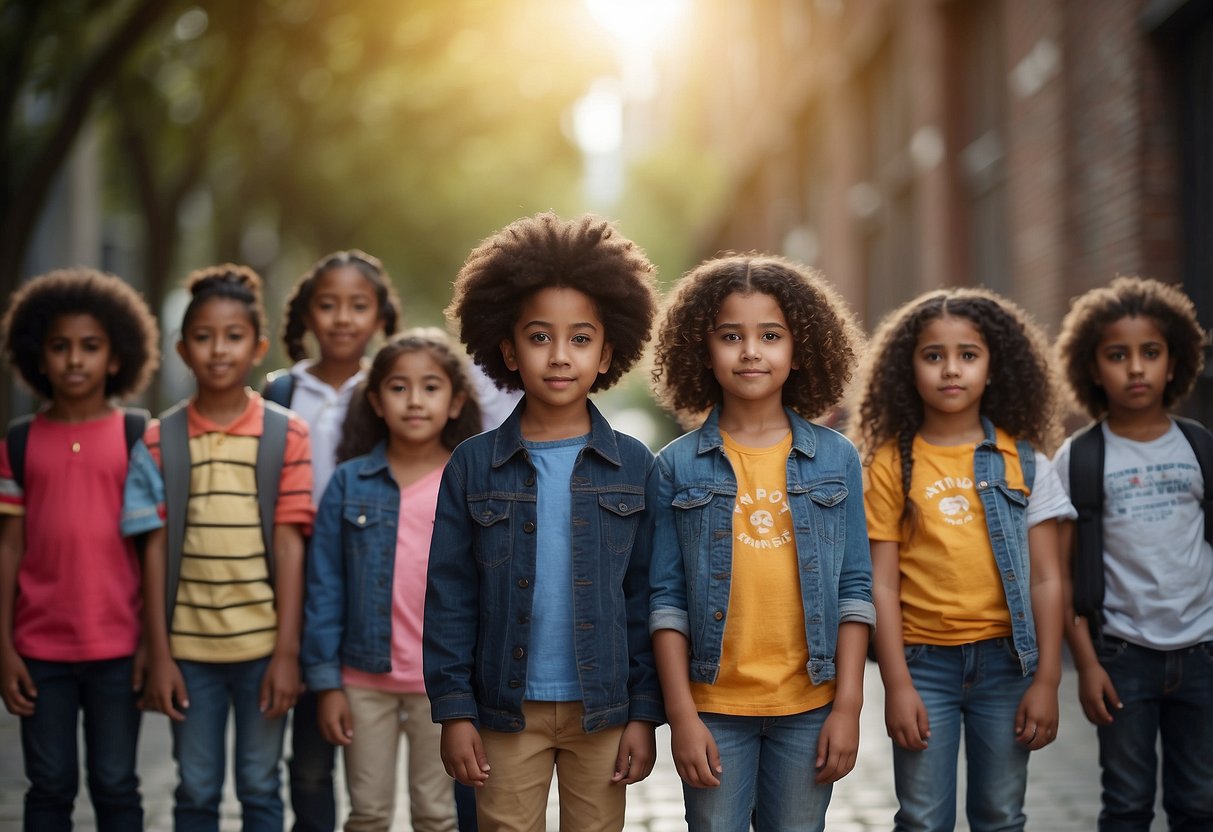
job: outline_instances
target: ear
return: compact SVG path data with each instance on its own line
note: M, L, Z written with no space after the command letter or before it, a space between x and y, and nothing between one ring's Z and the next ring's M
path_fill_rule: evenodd
M367 399L372 409L380 419L384 418L380 396L377 391L367 391Z
M253 360L253 366L259 366L264 359L269 349L269 341L267 337L261 335L258 339L255 349Z
M185 346L184 341L179 339L176 343L175 347L177 353L188 368L190 365L190 361Z
M505 365L510 371L515 372L519 370L514 342L510 338L506 338L501 341L499 345Z
M613 354L613 345L609 342L604 344L603 348L598 373L602 374L608 371L611 365Z
M1177 357L1173 354L1169 357L1168 364L1168 368L1166 378L1167 383L1169 383L1173 380L1175 369L1177 365Z
M458 419L462 412L462 410L467 401L467 392L460 392L452 397L448 411L448 419L453 420Z
M121 368L121 363L119 358L116 354L112 354L107 364L107 374L110 376L115 376Z

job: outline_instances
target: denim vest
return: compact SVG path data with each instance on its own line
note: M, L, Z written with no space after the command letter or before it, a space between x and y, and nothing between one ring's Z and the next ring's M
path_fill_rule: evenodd
M733 551L733 517L737 494L736 478L723 447L717 407L701 427L672 442L658 454L658 481L651 581L649 630L674 629L690 640L690 677L695 682L716 683L729 607ZM861 464L854 446L841 434L808 422L788 409L793 441L786 468L786 493L793 520L807 643L809 651L808 675L815 685L833 678L839 625L852 620L875 626L871 587L871 565L863 501Z
M465 441L455 450L442 478L429 565L423 641L424 674L434 721L477 718L484 728L515 733L524 727L522 708L531 640L530 615L536 584L536 527L545 519L537 515L537 476L521 440L520 421L526 397L500 427ZM592 403L588 403L591 428L589 440L578 456L570 482L574 648L584 708L583 726L587 733L635 720L663 722L664 714L647 625L651 520L653 456L641 442L613 430Z
M1030 564L1026 518L1028 498L1023 492L1009 487L1005 473L1005 457L996 444L994 424L983 415L982 424L985 437L976 447L974 454L974 477L978 494L983 506L989 539L1002 582L1011 620L1013 642L1025 677L1035 672L1038 661L1038 648L1031 601ZM1030 492L1035 480L1035 457L1031 445L1023 440L1017 440L1016 445L1024 481Z
M386 442L378 443L369 455L344 462L334 472L319 504L306 562L307 575L301 660L307 687L316 690L340 689L342 665L372 673L391 672L392 600L400 494L386 456Z

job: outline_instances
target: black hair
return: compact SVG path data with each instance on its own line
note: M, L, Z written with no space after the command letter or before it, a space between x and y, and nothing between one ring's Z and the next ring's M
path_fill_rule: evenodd
M104 393L106 397L126 398L140 393L147 385L159 365L159 331L156 320L141 295L120 277L89 268L71 268L49 272L32 279L13 292L0 328L4 333L4 348L7 358L30 388L43 399L52 399L53 391L49 379L41 368L47 332L55 319L64 315L87 314L93 317L107 333L112 354L117 358L118 371L106 379Z
M526 299L546 288L570 288L584 293L592 302L604 325L606 341L614 351L609 369L597 377L589 392L608 389L640 359L648 339L657 303L654 268L640 248L603 219L588 215L566 221L549 212L515 221L479 244L469 255L455 280L452 300L445 313L458 328L460 337L475 361L498 387L515 391L522 387L520 373L507 368L500 350L501 341L513 338L513 331Z
M261 339L265 329L265 315L261 291L262 281L256 272L248 266L227 263L196 270L186 278L186 287L192 296L184 314L181 331L185 332L199 309L209 301L217 299L232 300L244 304L253 327L255 339Z
M307 331L306 316L320 278L329 270L344 267L353 267L375 287L375 293L383 334L390 337L396 332L400 316L400 303L388 273L379 259L358 249L333 252L322 258L298 279L287 301L283 321L283 342L292 361L299 361L308 357L305 341Z

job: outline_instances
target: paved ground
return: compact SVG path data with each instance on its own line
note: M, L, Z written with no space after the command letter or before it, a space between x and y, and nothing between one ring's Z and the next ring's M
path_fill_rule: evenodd
M1049 832L1088 832L1094 828L1098 807L1098 773L1094 730L1083 718L1075 696L1076 675L1070 670L1064 675L1061 694L1062 723L1060 740L1032 756L1027 802L1028 829ZM883 724L883 700L877 671L869 664L859 760L856 770L836 786L826 823L830 832L864 832L889 829L896 804L892 784L891 758ZM627 830L661 832L685 829L680 784L668 754L668 733L663 730L658 737L660 763L649 779L629 789ZM170 830L172 794L175 777L166 718L150 714L145 718L140 751L140 768L148 830ZM19 830L24 787L17 719L6 713L0 713L0 831ZM223 806L223 830L240 830L238 807L230 793ZM76 814L77 829L95 829L87 798L80 798ZM402 795L395 830L409 830L405 799ZM558 809L554 795L549 810L549 828L556 829ZM1163 830L1166 824L1156 816L1153 830ZM958 829L967 830L962 814Z

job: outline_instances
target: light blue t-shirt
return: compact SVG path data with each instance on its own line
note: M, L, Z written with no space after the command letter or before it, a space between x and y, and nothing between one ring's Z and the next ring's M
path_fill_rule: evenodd
M580 453L587 443L588 435L568 439L540 442L523 441L537 474L537 493L536 566L531 623L530 654L524 699L540 701L576 701L582 698L574 648L571 552L571 502L569 489L574 467Z

